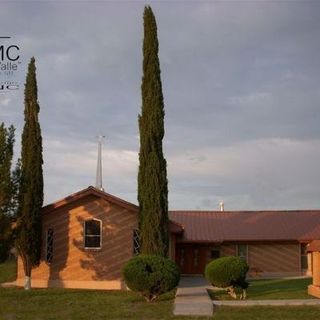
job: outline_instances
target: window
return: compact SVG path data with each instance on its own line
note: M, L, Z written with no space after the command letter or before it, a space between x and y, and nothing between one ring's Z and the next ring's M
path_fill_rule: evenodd
M301 252L301 257L300 255L301 263L301 270L307 270L308 268L308 259L307 248L307 244L304 243L300 245L301 249L300 248Z
M92 220L88 220L84 222L84 247L90 249L100 249L101 247L102 241L102 237L101 233L102 229L102 220L93 219Z
M210 252L210 257L212 260L216 259L220 257L220 253L219 249L212 249Z
M53 259L53 230L54 229L50 228L47 230L46 237L46 262L49 264L51 264Z
M138 229L134 229L133 232L133 253L134 255L138 255L140 252L140 238L139 231Z
M194 249L194 266L197 267L199 263L199 260L198 262L199 258L199 251L198 249Z
M247 245L245 244L241 244L237 245L237 256L244 260L245 261L247 261Z

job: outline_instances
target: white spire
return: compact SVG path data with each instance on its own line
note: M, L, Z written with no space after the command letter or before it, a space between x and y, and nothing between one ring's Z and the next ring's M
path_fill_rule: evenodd
M96 188L102 191L104 191L104 189L102 185L102 140L106 137L102 135L98 135L100 136L97 136L98 140L98 157L97 162L96 181Z

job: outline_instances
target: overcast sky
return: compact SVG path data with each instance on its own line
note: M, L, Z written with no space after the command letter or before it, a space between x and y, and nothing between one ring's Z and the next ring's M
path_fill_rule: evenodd
M18 75L21 88L17 91L0 94L0 121L17 126L16 158L20 152L20 139L23 123L23 88L27 63L33 55L36 59L41 121L44 155L45 202L49 203L95 183L97 145L95 137L98 133L106 135L103 154L103 179L105 191L137 204L137 176L139 143L137 118L141 108L142 47L143 33L143 9L145 4L151 4L158 23L159 54L166 114L165 125L164 152L168 163L169 197L169 209L217 209L219 200L224 200L226 209L291 209L320 208L320 16L320 1L257 1L131 2L84 1L10 2L0 1L0 36L11 36L10 42L20 46L21 63Z

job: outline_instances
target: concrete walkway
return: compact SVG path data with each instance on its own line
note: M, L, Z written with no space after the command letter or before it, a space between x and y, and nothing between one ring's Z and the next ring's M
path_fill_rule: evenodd
M225 300L218 301L220 300L215 300L213 301L214 309L215 309L220 306L232 306L236 307L247 306L308 306L313 305L320 306L320 299L279 299L275 300L242 300L244 301L237 300L233 301Z
M174 315L190 315L209 316L213 316L213 304L207 293L207 287L210 287L210 284L202 277L182 277L178 287L174 304Z
M313 305L320 306L320 299L295 299L261 300L243 300L245 301L237 300L216 300L212 301L209 297L207 292L207 288L212 289L211 285L206 280L204 277L199 276L197 277L182 277L178 287L174 304L174 315L187 315L212 316L214 311L218 309L221 306L241 307L252 306L308 306Z
M8 282L2 283L1 282L0 287L7 288L12 288L16 287L16 281L12 281L14 282Z

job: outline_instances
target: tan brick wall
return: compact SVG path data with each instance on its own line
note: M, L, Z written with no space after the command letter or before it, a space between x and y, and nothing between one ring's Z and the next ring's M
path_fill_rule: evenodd
M248 245L248 263L251 269L256 268L262 271L262 276L289 276L300 275L300 248L298 243L272 243L268 244L252 244Z
M174 234L170 234L169 249L169 258L174 261L175 261L175 255L176 239L176 235Z
M222 244L221 247L221 257L228 256L235 256L236 254L236 245L234 244Z
M121 278L121 269L126 262L132 257L133 250L132 239L133 229L137 228L137 214L121 207L110 203L103 199L92 196L88 196L73 203L43 215L43 245L42 256L43 260L38 268L33 269L32 274L32 279L34 283L44 284L43 280L63 286L63 282L70 284L81 281L90 283L92 281L104 281L106 285L109 282L112 288L119 287L118 283ZM102 248L97 250L92 249L90 250L84 249L83 242L83 224L85 220L94 218L102 220ZM53 255L53 261L49 266L45 261L45 254L46 230L53 227L54 232ZM21 281L24 276L23 270L20 260L18 266L18 277ZM81 283L75 287L81 287Z
M249 243L247 247L248 263L250 268L249 272L249 276L256 277L256 276L265 277L297 276L301 275L300 266L300 245L297 243L290 243L286 242L282 243L278 242L273 242L271 243ZM225 243L221 245L221 256L235 256L237 252L237 243Z

